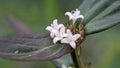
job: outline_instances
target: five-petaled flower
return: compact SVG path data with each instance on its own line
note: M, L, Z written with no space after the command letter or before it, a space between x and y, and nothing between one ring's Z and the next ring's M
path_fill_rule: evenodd
M69 20L72 20L73 24L75 23L77 19L82 18L80 19L84 19L84 16L80 14L80 12L77 8L74 12L74 10L70 12L66 12L65 15L69 17Z
M71 33L70 29L67 29L66 37L61 40L61 43L66 43L70 44L70 45L74 50L76 47L76 43L75 42L80 36L80 34L78 34L72 35L72 31Z

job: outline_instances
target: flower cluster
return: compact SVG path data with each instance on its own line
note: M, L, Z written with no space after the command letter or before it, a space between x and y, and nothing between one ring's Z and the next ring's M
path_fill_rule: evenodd
M75 41L82 36L79 34L75 34L73 35L70 29L64 28L66 27L62 24L58 24L58 20L56 19L52 21L54 22L49 26L46 27L46 30L50 31L50 35L52 39L53 37L53 42L55 45L58 41L62 43L70 44L70 45L74 50L76 48L76 44ZM69 16L69 20L72 20L73 21L73 25L74 23L78 18L83 18L81 19L85 18L81 15L80 16L80 12L77 8L76 11L74 11L70 13L71 12L67 12L64 14Z
M51 32L50 35L53 39L54 44L55 43L59 41L62 43L67 43L71 45L71 47L75 49L76 47L75 41L80 37L80 34L77 34L73 35L71 31L69 30L71 29L68 29L66 30L64 25L62 24L58 24L57 19L55 19L54 21L53 19L53 24L50 25L52 26L47 26L46 29L47 30Z

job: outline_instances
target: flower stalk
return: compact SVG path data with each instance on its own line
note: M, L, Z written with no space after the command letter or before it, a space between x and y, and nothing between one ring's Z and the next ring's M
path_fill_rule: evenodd
M84 40L85 38L85 34L84 27L81 23L78 27L78 31L80 34L81 36L79 41L78 39L79 44L78 42L77 47L71 54L71 56L75 66L75 68L83 68L82 65L83 64L81 60L83 58L81 56L82 52L82 48L81 44Z

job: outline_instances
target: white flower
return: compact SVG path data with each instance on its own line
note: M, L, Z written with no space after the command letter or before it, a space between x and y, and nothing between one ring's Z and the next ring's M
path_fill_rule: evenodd
M53 40L53 43L55 43L60 40L62 40L65 36L66 35L65 32L65 26L62 26L59 31L55 34L55 36Z
M62 63L62 68L71 68L73 67L68 67L63 64Z
M77 8L75 11L67 12L66 11L65 15L69 16L69 20L72 20L74 25L74 23L75 23L77 19L82 18L80 19L84 19L84 16L80 14L80 12Z
M67 28L66 38L62 39L61 42L62 43L66 43L70 44L70 45L74 50L76 47L76 43L75 42L80 36L80 34L78 34L72 35L72 32L68 29Z
M64 25L62 24L58 24L57 19L55 19L54 21L53 19L53 24L50 25L52 26L48 26L47 25L46 30L50 31L50 35L52 39L53 37L53 43L57 43L59 40L61 43L65 43L70 44L70 45L74 50L76 47L76 42L75 42L80 36L80 34L77 34L73 35L71 31L69 30L71 29L67 29L67 31L64 30L66 30Z
M65 26L62 24L58 24L58 20L56 18L54 21L53 19L53 24L51 24L51 27L55 28L53 29L59 30L59 28Z
M57 33L58 35L58 30L65 25L61 24L58 24L58 20L56 18L54 21L53 19L53 24L50 25L52 26L47 26L46 29L47 30L51 32L50 35L53 39Z

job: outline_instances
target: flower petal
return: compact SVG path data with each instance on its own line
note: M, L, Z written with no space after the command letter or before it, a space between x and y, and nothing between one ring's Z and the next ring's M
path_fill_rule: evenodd
M57 37L56 36L53 40L54 45L57 41L58 41L61 39Z
M76 11L74 11L73 15L75 16L79 16L80 14L80 12L77 8Z
M55 36L55 34L54 33L50 33L51 38L54 38Z
M68 16L72 16L71 12L66 12L65 15Z
M73 41L72 41L69 43L72 48L75 49L76 49L76 43Z
M69 43L69 39L67 38L65 38L61 40L61 43Z
M71 12L66 12L65 15L66 16L70 17L69 18L69 20L72 20L73 16Z
M53 29L51 26L47 26L46 29L47 30L51 32Z
M73 24L76 22L77 18L75 16L72 20Z
M68 37L72 36L72 33L70 29L67 29L67 33Z
M58 20L56 19L53 20L53 25L52 25L56 30L58 27Z
M60 34L62 37L65 33L65 27L64 26L60 28Z
M65 32L62 36L63 38L67 38L68 36Z
M58 26L58 30L63 27L65 27L63 24L59 24Z
M56 19L53 20L53 25L56 26L59 24L57 22L59 21Z
M84 16L82 15L80 15L76 17L76 19L80 19L78 18L84 19Z
M55 29L54 29L50 32L54 33L58 33L59 32Z
M76 34L72 36L72 40L76 41L81 35L80 34Z

